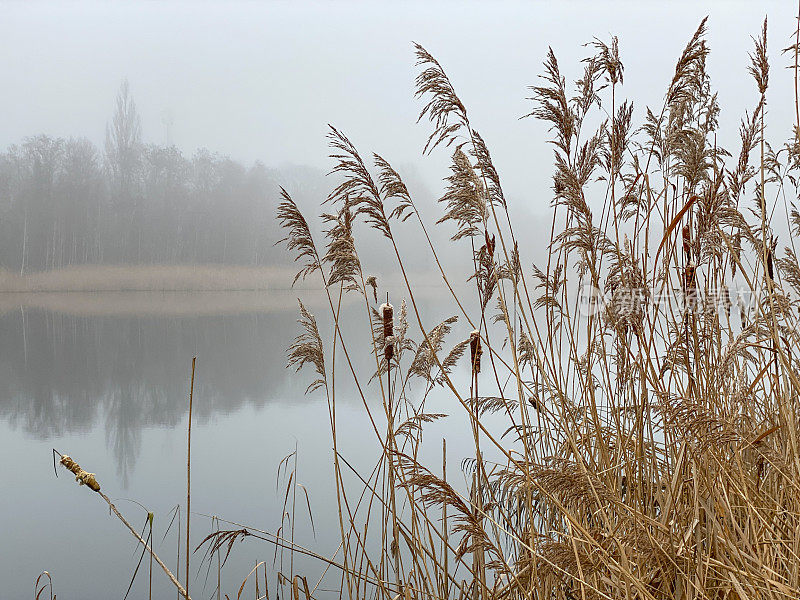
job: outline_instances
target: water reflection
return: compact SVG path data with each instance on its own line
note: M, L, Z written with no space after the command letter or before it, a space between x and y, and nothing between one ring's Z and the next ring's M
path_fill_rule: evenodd
M201 422L214 414L227 414L249 403L260 407L280 389L292 385L285 367L284 350L297 331L293 311L199 316L84 316L31 308L10 311L0 317L0 418L40 439L89 430L104 423L108 449L114 455L121 481L125 486L141 450L142 430L147 427L174 427L186 413L190 357L198 355L198 372L195 388L195 415Z
M22 598L42 568L54 574L59 597L65 590L88 600L107 598L111 589L123 596L133 568L131 540L79 487L52 474L50 447L70 453L101 477L102 485L132 520L145 518L141 506L153 511L162 537L172 508L185 497L185 429L191 357L198 355L194 408L192 493L197 544L209 531L199 513L220 515L272 531L281 526L283 496L274 483L281 459L298 445L301 457L299 481L308 486L316 527L299 520L298 542L333 557L339 546L338 523L328 509L335 504L328 411L322 391L304 396L311 373L287 371L285 350L297 333L297 294L316 317L330 357L331 315L324 292L305 290L272 292L137 293L0 295L0 449L7 458L5 478L19 483L0 496L0 512L8 516L0 527L16 547L0 568L5 595ZM336 385L340 427L339 450L359 472L371 472L381 451L348 373L348 365L339 351ZM374 369L363 298L351 293L339 319L356 372L366 379ZM441 438L449 430L448 449L455 462L468 453L467 423L447 418L426 427L434 462L441 454ZM236 590L252 567L251 558L270 559L274 550L251 545L234 555L223 573L224 589ZM420 311L435 323L455 313L435 286L421 287L417 299ZM310 560L296 567L313 578L323 576L325 566ZM450 413L458 407L437 395L429 399L436 412ZM157 577L155 598L175 593L165 578ZM173 558L175 528L158 549ZM368 401L380 402L377 384L363 386ZM74 537L75 522L97 534ZM391 299L399 305L403 294L396 286L390 289ZM463 323L450 342L465 333ZM91 564L91 582L83 576ZM193 559L193 574L201 563Z

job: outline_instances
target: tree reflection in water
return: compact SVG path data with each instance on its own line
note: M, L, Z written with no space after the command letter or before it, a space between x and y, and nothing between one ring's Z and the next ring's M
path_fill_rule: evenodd
M247 403L263 405L287 383L284 352L295 331L294 316L287 312L199 317L97 317L65 315L39 310L11 311L0 318L0 418L42 439L91 430L104 420L107 448L115 456L119 477L125 486L140 454L144 427L174 427L180 424L187 409L187 378L191 357L197 354L199 367L195 393L195 413L201 421L214 415L231 413Z

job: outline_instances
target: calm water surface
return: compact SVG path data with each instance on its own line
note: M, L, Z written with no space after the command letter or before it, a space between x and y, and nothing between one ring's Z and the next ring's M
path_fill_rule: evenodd
M175 524L164 537L173 507L185 501L186 426L191 358L197 355L192 438L192 547L211 531L211 514L276 533L280 525L286 482L277 478L279 462L298 447L297 480L308 489L314 521L313 529L303 500L296 522L295 541L330 557L340 544L332 473L328 412L322 392L304 396L311 374L286 370L285 349L297 333L295 297L288 295L273 301L218 296L204 305L157 295L123 302L117 299L25 301L27 308L9 308L0 318L0 473L3 481L0 505L3 557L0 563L0 598L33 598L34 580L43 569L51 573L58 598L123 598L139 557L138 546L122 524L110 515L101 498L78 486L62 468L55 478L51 449L72 455L85 469L96 473L101 486L136 528L144 528L147 510L154 512L155 548L175 571L177 543ZM341 451L358 468L370 471L379 453L362 405L345 386L340 397ZM258 560L267 561L272 595L281 559L267 543L247 540L235 548L223 572L223 592L235 597L240 583ZM191 589L194 598L216 598L216 560L209 571L201 550L192 556ZM295 570L303 570L313 587L325 569L318 562L296 558ZM345 309L346 330L355 337L363 323L363 306ZM129 598L148 598L148 561L144 562ZM173 597L173 590L160 570L153 570L154 597ZM319 590L339 587L340 574L328 571ZM467 447L469 436L447 437L456 465L461 437ZM439 449L447 425L433 427L432 446ZM353 352L366 374L370 355ZM316 306L321 328L325 329L324 305Z

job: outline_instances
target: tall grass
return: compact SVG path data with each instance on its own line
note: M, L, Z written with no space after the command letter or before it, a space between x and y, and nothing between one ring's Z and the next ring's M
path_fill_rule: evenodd
M364 156L342 132L332 127L329 134L337 186L327 199L325 247L319 246L298 207L285 192L279 212L290 247L304 264L299 277L321 277L335 325L326 337L302 305L303 334L290 351L290 365L312 364L329 404L341 534L342 593L348 597L621 599L700 598L796 598L800 592L800 459L798 441L800 269L792 240L800 221L794 202L800 155L795 131L782 146L767 141L766 121L769 74L766 22L755 38L749 67L753 108L741 119L739 147L726 149L717 144L719 106L705 66L708 53L703 20L682 51L660 108L645 110L637 127L632 102L623 99L624 67L616 40L593 42L576 85L568 87L554 52L548 52L540 82L531 88L531 116L547 124L555 155L551 235L544 264L530 265L531 240L516 235L512 213L490 153L440 62L419 45L416 91L432 129L425 151L453 153L439 222L453 226L453 249L429 248L459 315L436 325L420 312L409 278L393 329L382 327L375 279L367 286L353 223L364 222L383 235L390 259L406 274L395 236L401 222L412 218L430 244L429 231L399 173L381 155ZM471 484L466 492L453 488L440 468L419 458L425 424L442 416L428 411L426 401L443 393L451 394L471 421L475 456L464 463ZM336 439L347 434L336 413L336 376L353 378L382 450L380 464L356 486L347 486ZM344 294L361 295L375 334L370 344L347 338L338 327L339 308ZM471 268L476 300L459 297L438 256L461 251ZM357 373L350 356L368 350L374 355L375 373ZM470 357L471 383L465 388L453 372L466 353ZM346 369L337 374L325 351L345 353ZM475 332L452 343L458 321ZM796 63L797 44L787 50Z
M301 333L289 349L289 365L314 371L309 390L328 400L340 546L334 557L323 557L282 537L249 528L213 532L203 543L213 553L229 553L236 539L254 536L290 553L290 573L277 579L292 597L322 597L318 585L295 573L294 552L318 559L340 576L340 595L348 598L693 599L797 598L800 593L800 444L798 439L800 270L792 236L800 231L800 214L794 207L800 163L799 126L784 143L767 141L766 115L770 68L767 56L767 22L755 37L750 64L752 109L743 116L735 149L717 145L719 106L708 75L704 19L681 52L661 107L635 112L624 94L624 67L617 40L591 42L579 81L568 86L554 52L548 52L539 83L530 89L531 117L547 124L554 153L551 235L545 260L532 266L533 240L515 233L513 213L490 153L441 64L421 46L415 46L420 70L415 87L432 130L424 152L450 152L452 159L438 223L426 223L400 175L381 155L363 155L342 131L329 129L336 186L324 203L325 239L315 239L304 215L286 191L277 214L286 231L286 243L302 264L297 278L319 277L334 326L323 333L312 313L300 302ZM429 409L448 394L470 422L471 456L459 456L469 484L463 489L453 485L444 443L441 462L426 464L421 449L428 424L445 416ZM395 239L417 226L443 279L443 299L457 314L437 324L422 313ZM381 458L370 472L357 472L339 451L341 437L351 435L336 409L342 378L354 384ZM384 261L394 261L405 279L404 296L379 307L385 292L361 261L356 233L366 223L385 239ZM361 302L373 339L354 339L339 326L340 308L349 295ZM471 273L467 297L438 260L441 252L462 253ZM429 233L432 226L452 227L452 248L436 248ZM356 356L370 353L375 365L359 373ZM296 489L286 488L294 531ZM797 63L797 37L787 53ZM457 373L460 368L470 373L468 385Z

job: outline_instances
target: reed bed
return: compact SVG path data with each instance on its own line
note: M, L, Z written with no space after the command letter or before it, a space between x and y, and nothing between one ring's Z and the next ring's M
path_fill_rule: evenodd
M324 332L302 301L299 306L301 333L289 349L289 366L312 373L309 392L327 397L341 546L334 557L321 557L286 538L244 527L211 533L202 544L209 554L226 557L236 541L250 536L321 561L345 598L620 600L797 598L800 594L800 465L798 414L800 391L800 270L792 237L800 231L800 214L796 209L800 124L783 140L769 141L766 116L770 74L766 22L754 37L750 65L752 108L742 117L737 148L717 145L719 106L706 67L705 19L681 52L661 107L636 111L624 96L624 67L617 39L589 43L580 79L569 86L553 51L548 52L539 82L530 89L531 117L547 124L554 155L551 234L544 262L530 264L535 242L514 232L514 214L489 151L441 64L419 44L415 48L419 70L415 88L432 131L424 152L447 152L453 156L437 224L426 223L400 175L380 154L363 155L341 130L329 129L335 187L324 204L325 239L315 239L304 215L286 191L277 215L301 267L296 279L320 278L333 327ZM437 324L421 311L395 238L413 229L428 242L453 316ZM371 472L356 472L338 449L342 436L354 435L336 413L342 379L354 383L381 457ZM445 397L468 419L471 455L450 457L442 440L441 462L423 460L423 439ZM404 275L405 293L382 304L386 294L359 254L357 234L366 225L380 233L387 253L370 261L392 261ZM340 307L346 297L358 298L373 339L360 341L339 327ZM291 566L278 574L278 585L293 598L329 596ZM471 273L467 297L438 260L442 252L462 253ZM428 233L434 225L452 228L452 248L436 248ZM286 513L294 523L297 483L289 478ZM797 34L786 51L797 83ZM460 463L467 486L457 486L449 464ZM356 355L372 354L369 372L358 372Z
M394 237L404 221L413 220L428 240L428 229L400 175L381 155L363 156L345 134L331 127L329 135L337 185L326 201L324 248L319 246L298 207L285 191L278 215L302 267L298 277L321 277L335 324L343 294L360 295L373 328L374 375L355 372L350 356L365 351L337 327L323 338L312 315L300 304L303 333L289 351L290 365L310 365L329 402L342 541L342 595L351 598L727 599L796 598L800 592L800 471L798 435L800 271L792 238L800 229L800 215L794 206L799 160L797 129L783 141L769 143L766 116L770 66L767 56L767 22L755 37L749 66L753 107L741 120L739 147L727 149L717 145L719 105L706 70L705 20L686 43L660 107L634 115L633 104L624 99L624 68L617 39L591 42L581 78L569 87L554 53L549 51L539 83L531 88L529 116L547 123L556 161L552 181L552 231L544 264L530 265L531 241L514 233L514 218L489 151L441 64L419 45L416 93L433 128L424 151L453 154L438 224L454 228L453 247L471 266L475 298L459 298L438 258L443 249L429 246L458 314L436 325L419 311L409 278L399 310L375 306L382 292L360 261L355 224L366 223L385 238L388 259L406 273ZM335 353L344 353L347 367L337 376L353 378L373 425L382 460L359 488L343 485L345 468L335 448L347 427L336 419ZM440 394L452 395L470 420L475 454L462 464L470 484L464 491L448 483L443 467L419 460L425 424L443 417L428 408ZM469 359L469 387L453 376L456 364ZM487 426L489 412L500 415L504 427ZM796 44L787 51L796 79ZM474 330L453 342L458 326Z

